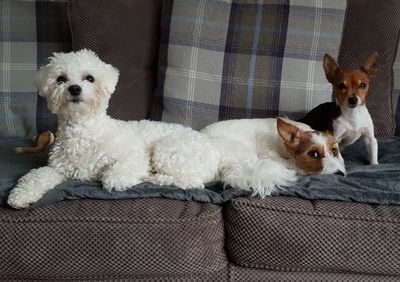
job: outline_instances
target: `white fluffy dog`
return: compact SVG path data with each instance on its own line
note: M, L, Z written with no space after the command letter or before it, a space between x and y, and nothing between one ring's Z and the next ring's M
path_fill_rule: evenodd
M170 183L183 188L204 188L203 183L215 179L218 163L218 155L208 140L196 131L180 125L146 121L132 121L128 122L112 119L106 113L109 99L117 84L119 73L114 67L101 61L93 51L85 49L77 52L65 53L55 53L48 64L38 71L37 82L40 95L46 98L49 109L58 116L58 129L55 142L51 150L47 166L32 170L18 181L17 185L10 193L8 204L15 208L24 208L39 200L45 192L68 179L101 181L105 189L122 191L144 181L151 181L155 172L157 182ZM157 154L163 151L155 149L160 140L175 139L181 151L179 155L171 155L172 150L168 151L168 158ZM186 155L190 155L190 166L187 163ZM182 139L186 139L184 146L179 146ZM157 165L158 160L162 160L162 166Z

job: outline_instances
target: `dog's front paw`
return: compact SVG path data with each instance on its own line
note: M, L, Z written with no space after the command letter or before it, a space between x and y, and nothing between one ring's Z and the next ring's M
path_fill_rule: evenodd
M12 190L8 198L7 204L12 207L16 209L20 209L29 207L32 204L38 201L41 198L36 195L29 193L23 192L14 192Z
M121 175L104 175L102 179L103 188L110 192L113 191L123 191L133 187L134 186L142 182L144 182L138 178Z
M371 163L369 164L374 165L378 165L379 164L377 160L373 160L369 162Z

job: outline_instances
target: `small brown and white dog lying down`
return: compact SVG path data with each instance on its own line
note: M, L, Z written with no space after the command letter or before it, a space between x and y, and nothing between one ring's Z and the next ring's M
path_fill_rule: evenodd
M248 119L223 121L212 124L203 129L201 133L207 136L215 148L216 152L207 152L203 157L204 167L218 167L217 171L209 173L215 173L215 180L221 181L226 185L245 190L250 190L263 197L270 195L273 189L277 187L290 185L297 180L297 175L326 174L334 174L345 175L344 162L339 150L337 141L328 133L323 133L312 130L309 126L298 122L280 118L270 118L268 119ZM155 156L163 156L163 159L154 159L154 164L157 171L177 171L190 167L190 140L186 139L168 138L157 144ZM175 185L174 179L157 174L153 181L158 184L165 185ZM213 155L211 159L207 154Z
M368 149L370 164L378 164L378 145L374 133L374 126L370 115L366 106L366 98L371 81L376 76L377 70L376 62L380 59L378 53L374 53L365 63L360 69L342 69L332 57L326 54L324 58L323 65L327 80L332 84L332 95L334 102L323 103L312 110L303 118L298 121L309 125L315 130L331 133L339 142L341 149L353 143L361 137L363 137Z

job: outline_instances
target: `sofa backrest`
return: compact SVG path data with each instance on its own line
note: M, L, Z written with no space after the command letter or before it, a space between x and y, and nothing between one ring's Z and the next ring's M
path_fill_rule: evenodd
M242 0L228 1L166 0L163 7L160 55L159 78L153 117L169 122L178 122L198 129L210 123L223 119L272 117L283 115L297 119L320 103L331 101L331 85L326 81L322 66L323 53L330 53L345 68L359 68L376 51L380 52L379 71L368 93L367 106L374 122L376 135L389 136L394 134L395 125L393 107L393 79L392 66L395 58L400 28L400 2L395 0L381 1L356 0L352 1L308 1Z
M56 119L48 110L43 99L37 93L34 83L35 73L39 67L47 62L47 58L54 52L72 50L66 10L66 1L25 1L5 0L0 3L1 8L0 27L0 39L1 53L0 61L1 65L0 92L0 137L6 137L29 138L48 129L54 130L56 123Z
M325 52L337 57L341 66L356 68L375 50L381 54L379 75L372 85L367 101L378 135L400 135L400 55L397 51L400 31L400 1L393 0L385 1L351 0L312 2L298 0L288 1L263 0L203 1L177 0L112 0L99 0L95 6L91 0L39 0L33 1L3 0L0 23L2 48L0 90L0 137L29 138L46 130L56 130L56 117L48 111L44 100L37 93L34 84L35 73L53 52L66 52L83 48L94 49L102 59L121 69L121 78L110 104L109 113L114 117L127 120L148 118L152 107L152 118L169 122L177 122L199 128L220 119L264 117L282 115L296 118L320 103L330 100L330 86L324 77L320 61Z

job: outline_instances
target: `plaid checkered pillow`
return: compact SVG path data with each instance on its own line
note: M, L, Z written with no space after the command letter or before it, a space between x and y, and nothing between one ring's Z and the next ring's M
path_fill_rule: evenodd
M1 67L0 90L0 137L9 137L29 138L48 129L54 129L56 122L55 118L48 110L42 98L38 96L34 84L35 73L39 66L47 63L47 58L55 51L69 51L71 48L66 11L66 1L35 1L1 0L0 5L1 9L0 28L0 59Z
M266 0L165 0L162 17L162 33L160 51L159 82L153 114L153 118L169 122L181 123L198 129L218 120L241 118L270 117L278 115L286 115L292 118L296 118L321 103L330 100L331 87L325 78L322 66L322 60L325 52L337 57L341 37L347 0L329 1L308 1L296 0L288 1Z

